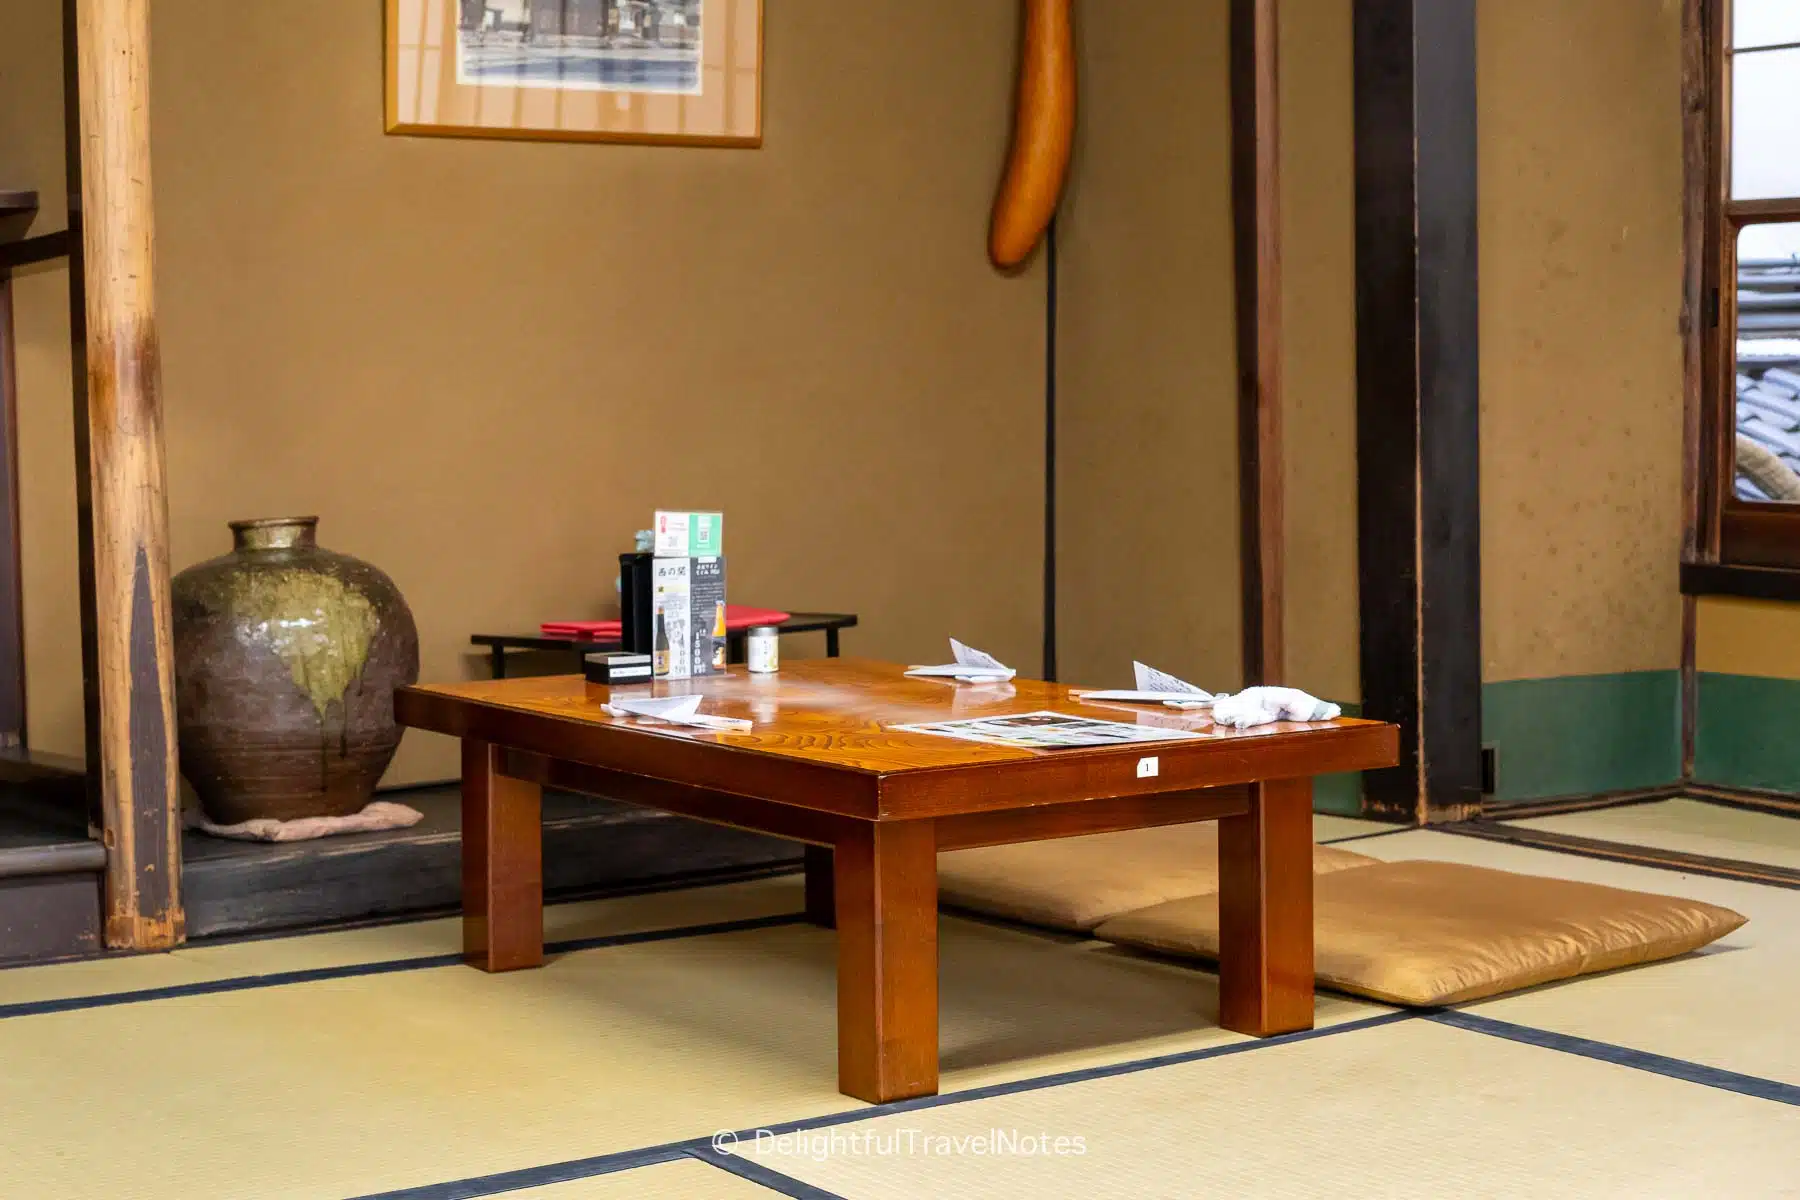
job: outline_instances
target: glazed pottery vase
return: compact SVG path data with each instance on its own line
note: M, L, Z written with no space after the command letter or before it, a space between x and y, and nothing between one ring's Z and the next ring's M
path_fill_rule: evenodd
M233 824L255 818L289 819L353 814L366 806L401 737L394 718L393 691L418 679L418 640L412 613L390 577L365 562L318 547L314 516L231 522L233 551L183 571L172 582L180 767L214 823Z

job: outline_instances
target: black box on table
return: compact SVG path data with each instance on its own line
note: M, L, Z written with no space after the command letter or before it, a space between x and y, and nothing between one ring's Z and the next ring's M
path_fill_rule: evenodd
M653 652L654 622L652 567L653 556L648 552L620 554L621 624L621 648L626 651L648 655Z
M589 683L611 686L635 683L648 683L653 679L652 656L646 653L614 652L598 652L584 655L584 676Z

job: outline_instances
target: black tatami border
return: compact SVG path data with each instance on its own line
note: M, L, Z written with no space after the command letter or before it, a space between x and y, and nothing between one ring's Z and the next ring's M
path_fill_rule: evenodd
M1298 1033L1168 1054L846 1111L733 1132L728 1142L752 1142L758 1135L775 1136L824 1129L912 1111L945 1107L1219 1058L1405 1022L1421 1020L1763 1100L1800 1106L1800 1086L1580 1037L1548 1031L1457 1010L1401 1010ZM622 1172L692 1156L788 1195L809 1200L838 1200L834 1195L719 1148L709 1136L488 1175L361 1196L353 1200L469 1200Z
M1416 1019L1425 1014L1398 1010L1323 1028L1257 1040L1238 1042L1076 1070L848 1110L814 1117L732 1131L727 1141L752 1142L758 1135L774 1136L818 1130L908 1112L945 1107L1251 1052ZM365 1195L353 1200L468 1200L626 1171L691 1156L710 1161L718 1154L713 1135L471 1178Z
M1349 842L1360 841L1392 836L1397 834L1420 831L1432 827L1407 824L1401 824L1375 831L1348 835L1342 837L1322 839L1316 843L1320 845L1334 845Z
M1800 1086L1582 1037L1518 1024L1463 1011L1447 1010L1427 1014L1427 1019L1448 1026L1550 1050L1558 1051L1759 1099L1800 1107Z
M193 996L251 990L350 977L380 975L461 965L462 953L461 952L226 978L153 988L0 1005L0 1020ZM804 923L804 913L789 913L753 918L564 940L545 944L546 953L563 953L754 930Z
M1484 819L1428 827L1432 831L1580 857L1791 890L1800 890L1800 871L1775 865L1692 854L1539 829L1518 827L1501 820Z
M798 1200L846 1200L842 1196L799 1180L749 1159L708 1146L703 1150L690 1150L687 1156L734 1175L758 1184L774 1193Z

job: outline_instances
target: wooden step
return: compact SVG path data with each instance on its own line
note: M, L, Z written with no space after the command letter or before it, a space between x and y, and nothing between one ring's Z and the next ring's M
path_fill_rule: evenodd
M103 846L88 837L78 776L75 790L58 798L57 787L0 785L0 964L83 956L98 952L101 945L101 899L106 856Z
M385 794L386 798L420 808L426 819L409 829L281 844L234 842L191 831L184 835L183 897L189 937L295 929L401 916L456 912L460 905L460 794L455 784L439 788ZM555 898L717 881L798 868L802 854L798 844L602 799L547 790L544 795L544 878L546 895Z
M92 956L102 949L101 901L103 876L96 870L0 879L0 966Z

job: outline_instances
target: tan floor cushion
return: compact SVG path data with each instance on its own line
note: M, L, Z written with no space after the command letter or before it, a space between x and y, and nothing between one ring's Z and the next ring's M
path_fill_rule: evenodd
M1315 957L1317 982L1329 988L1403 1005L1426 1006L1461 1003L1559 979L1672 957L1702 947L1746 923L1744 915L1698 901L1449 863L1410 861L1386 863L1320 878L1315 882ZM1120 944L1216 961L1219 941L1216 895L1169 902L1107 921L1094 931L1096 937Z
M1218 890L1217 822L1206 822L946 852L938 856L940 901L980 912L1083 933L1111 917L1171 900ZM1314 847L1315 873L1369 865L1377 860L1330 846Z

